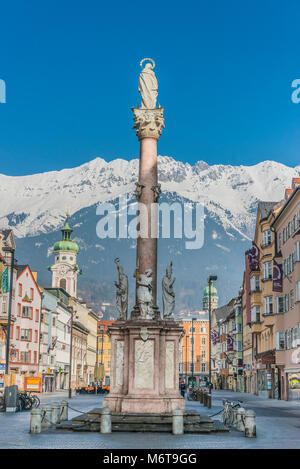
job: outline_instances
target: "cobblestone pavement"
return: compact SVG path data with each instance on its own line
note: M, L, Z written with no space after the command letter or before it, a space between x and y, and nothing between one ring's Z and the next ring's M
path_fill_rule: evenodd
M227 398L233 400L242 400L244 408L255 410L257 417L257 439L251 439L245 438L242 433L233 430L228 433L217 433L205 435L191 435L175 436L171 434L143 433L113 433L109 435L102 435L98 433L66 432L50 431L35 435L29 434L30 412L25 412L10 414L0 413L0 448L24 448L105 449L124 448L140 449L218 449L287 448L300 448L300 401L289 402L274 400L248 394L225 391L213 391L213 405L211 409L205 408L197 402L187 401L187 408L197 410L204 414L212 415L222 409L222 398ZM83 412L93 408L102 406L102 396L88 395L78 395L69 400L66 392L44 394L40 397L42 405L48 403L67 399L70 406ZM73 417L78 414L73 410L69 410L69 418ZM214 419L219 419L221 415L217 415Z

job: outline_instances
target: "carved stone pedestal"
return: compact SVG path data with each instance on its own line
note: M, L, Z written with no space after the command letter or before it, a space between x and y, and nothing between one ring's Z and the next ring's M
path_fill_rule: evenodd
M111 371L110 393L104 398L103 407L108 407L115 412L148 414L149 413L169 413L178 408L185 411L185 403L179 392L179 340L183 330L174 320L137 320L117 321L109 327L111 338L111 349L112 353L111 362Z

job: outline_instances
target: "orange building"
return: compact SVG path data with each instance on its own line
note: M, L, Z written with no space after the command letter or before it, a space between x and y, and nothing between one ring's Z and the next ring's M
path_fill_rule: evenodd
M190 382L194 381L198 385L203 377L209 375L209 325L208 314L205 310L200 312L195 312L192 317L184 318L180 321L180 323L184 329L185 333L180 342L180 379L186 382Z
M110 337L108 333L108 327L114 323L114 320L98 320L97 337L97 357L99 365L104 364L104 375L103 384L108 385L110 380L111 358L111 342Z

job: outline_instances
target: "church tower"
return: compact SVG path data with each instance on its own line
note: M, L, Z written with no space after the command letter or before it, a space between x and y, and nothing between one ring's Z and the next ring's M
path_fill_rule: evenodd
M70 228L68 220L70 216L67 214L66 222L62 230L62 240L58 241L54 244L54 248L55 263L51 265L50 269L52 272L52 287L57 288L63 288L67 293L73 297L77 298L77 277L80 272L77 263L77 256L79 248L76 242L72 241L71 236L73 230Z
M212 311L217 308L218 308L218 295L217 290L212 284L211 289L211 305ZM203 310L208 311L209 309L209 286L206 286L203 291Z

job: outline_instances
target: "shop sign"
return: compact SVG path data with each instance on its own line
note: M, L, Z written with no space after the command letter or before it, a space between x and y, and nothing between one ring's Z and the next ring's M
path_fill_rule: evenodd
M24 380L25 381L24 385L24 389L28 391L40 391L41 389L41 378L39 377L25 377Z

